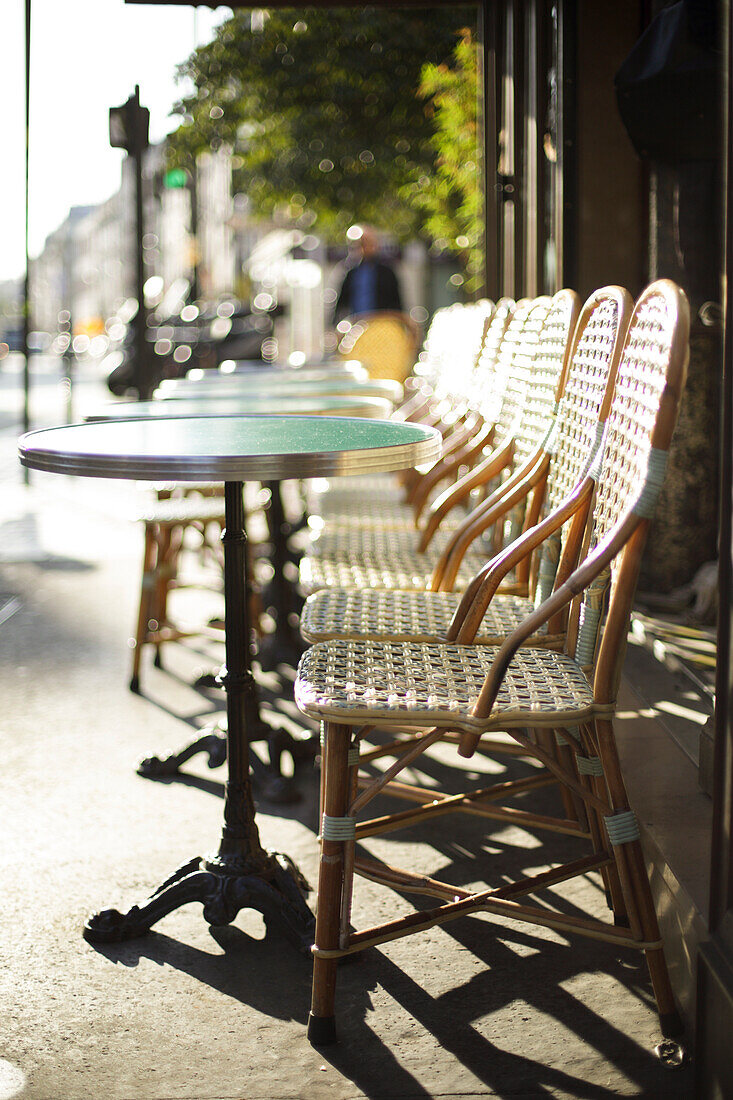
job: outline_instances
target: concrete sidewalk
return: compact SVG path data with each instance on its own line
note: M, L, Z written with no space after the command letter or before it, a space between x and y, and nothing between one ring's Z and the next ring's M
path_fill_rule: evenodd
M317 1052L305 1039L311 964L248 911L227 929L209 930L195 904L167 916L147 937L121 945L94 948L83 940L80 929L88 911L137 902L183 862L216 848L221 822L223 774L194 759L184 779L162 783L139 779L134 768L141 756L178 749L222 707L220 697L191 689L195 673L221 657L215 643L169 646L164 670L145 665L142 698L128 692L129 648L140 576L141 532L127 520L135 486L34 475L30 490L6 476L0 511L0 608L0 683L4 761L0 782L4 858L1 865L2 925L0 1099L15 1096L44 1100L225 1100L470 1097L692 1097L692 1070L665 1071L651 1051L660 1038L644 962L636 953L484 916L470 918L369 952L339 975L340 1045ZM370 850L394 863L465 883L475 878L469 853L483 851L482 870L494 882L536 869L573 850L572 841L461 817L370 841ZM317 863L317 774L309 769L298 776L303 800L289 807L259 804L260 827L266 846L287 852L314 883ZM362 928L410 905L371 883L358 883L355 919ZM604 913L606 904L597 880L590 878L565 889L561 905L570 913ZM414 771L415 781L452 785L454 758L437 755ZM488 765L497 777L509 777L525 766L508 758ZM281 710L292 717L287 678L266 685L285 694ZM536 807L554 808L552 792L533 795ZM187 612L202 613L197 596L188 594Z

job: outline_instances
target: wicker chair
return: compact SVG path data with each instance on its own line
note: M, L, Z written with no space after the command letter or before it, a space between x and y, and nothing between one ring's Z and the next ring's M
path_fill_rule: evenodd
M426 344L426 358L417 365L409 397L394 414L395 418L416 420L436 426L448 437L479 409L489 431L496 417L494 413L501 392L496 385L493 371L496 350L504 336L513 303L505 299L495 307L484 301L442 310L431 326ZM378 511L384 520L393 515L400 526L414 512L407 503L406 481L417 485L419 477L385 475L377 477L333 479L310 496L309 511L327 518L345 518L352 522L359 522ZM487 416L483 409L487 390L492 402ZM368 502L366 512L361 502Z
M171 495L170 490L162 490L160 498L146 506L137 518L144 524L144 544L141 589L135 636L132 642L132 664L130 690L136 693L140 691L141 660L144 646L155 646L155 663L158 668L161 663L161 646L165 643L200 634L201 630L184 629L171 623L168 616L168 599L170 591L178 585L178 564L187 531L196 531L201 547L211 549L215 544L212 535L217 539L224 525L224 499L219 490L216 495L209 495L207 486L202 495Z
M389 378L403 383L413 368L420 341L420 330L410 316L398 311L380 311L373 313L360 314L349 318L350 327L339 343L339 355L345 359L357 359L365 365L372 378Z
M454 645L335 640L315 646L303 656L296 685L296 700L304 713L325 722L322 839L310 1038L316 1044L335 1040L334 1004L338 958L469 914L481 911L645 951L664 1034L677 1034L679 1026L634 815L630 808L616 750L612 720L631 605L645 539L661 483L686 372L690 314L682 291L666 280L648 287L635 306L625 342L609 417L589 554L580 567L499 647L471 645L476 617L466 614ZM356 840L452 811L464 811L538 828L555 828L590 843L591 853L555 868L491 890L469 890L356 856ZM485 733L502 729L545 764L553 778L580 799L587 813L587 827L576 821L551 819L497 805L503 788L447 797L438 792L414 810L357 824L356 814L448 729L460 735L460 755L471 756ZM398 890L433 895L441 904L358 933L350 930L354 871ZM616 924L528 903L525 896L592 871L601 873L612 901ZM427 731L390 768L357 795L359 727L367 724L400 729L407 724ZM564 653L520 646L569 604L573 608ZM565 767L531 735L538 729L554 731L569 744L574 766ZM493 580L489 570L473 602L480 605ZM599 629L604 599L611 590L602 638Z
M626 291L613 286L595 292L584 305L573 338L568 371L553 427L542 441L538 454L531 451L509 484L486 502L476 526L495 521L523 499L533 496L527 507L529 517L537 515L543 499L547 518L513 550L504 554L504 577L532 552L539 560L529 568L530 584L528 596L496 593L479 625L475 642L492 645L500 641L551 593L562 554L561 578L578 563L579 541L569 546L565 540L572 519L582 511L576 531L582 528L594 483L588 472L597 453L612 395L618 361L633 303ZM301 614L300 632L311 644L335 638L429 641L451 640L451 625L466 595L451 591L400 592L395 590L334 588L318 591L308 598ZM463 548L461 536L452 535L456 543L442 554L443 567L453 581ZM557 646L563 640L557 623L540 637L545 644Z
M461 490L449 498L452 506L465 499L471 489L508 474L538 460L541 443L548 430L564 379L570 343L579 310L576 294L564 290L552 299L542 298L520 304L514 312L501 345L499 374L507 376L503 398L489 453L467 478L462 479ZM448 543L459 537L456 531L442 526L436 538L435 511L430 512L423 530L417 534L407 529L377 529L344 524L327 528L301 564L301 582L308 591L331 587L426 589L435 579L434 572ZM486 549L474 547L466 552L455 579L457 587L465 587L486 559ZM450 465L457 469L484 450L483 440L480 447L472 447L470 456L463 449L443 462L443 471L428 474L421 490L436 488ZM520 531L525 519L520 499L515 502L514 533ZM482 533L470 514L458 531L471 527L473 538ZM446 510L441 502L438 515L442 518Z

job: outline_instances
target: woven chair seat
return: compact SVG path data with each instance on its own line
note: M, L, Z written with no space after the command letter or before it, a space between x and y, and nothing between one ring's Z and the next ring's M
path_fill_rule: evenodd
M370 638L374 640L403 641L440 641L444 638L461 600L461 594L453 592L405 592L378 590L328 589L314 594L307 600L300 617L300 631L305 640L315 643L336 638L347 639ZM513 595L495 595L475 639L476 644L498 644L534 610L533 600Z
M323 498L315 503L311 510L311 514L320 515L330 529L332 524L339 525L351 524L386 529L393 526L415 529L414 509L403 499L392 499L385 496L383 500L368 502L361 495L347 500L342 494L335 499L330 499L330 494L324 494Z
M225 516L224 496L216 497L198 497L170 498L151 502L138 512L135 518L140 521L148 523L177 524L184 524L198 521L203 522L223 521Z
M364 527L347 524L341 525L329 523L312 541L308 549L309 556L349 558L362 553L389 556L417 556L433 563L450 540L454 530L441 527L435 532L425 552L418 555L417 544L421 534L413 527L387 527L383 529L373 526ZM484 557L491 556L488 549Z
M306 593L332 588L387 589L402 591L425 590L430 584L437 555L419 554L415 551L402 553L372 552L361 549L351 555L308 555L300 561L300 582ZM473 549L467 553L461 564L453 587L454 591L461 591L467 587L473 577L486 563L489 554Z
M311 493L311 504L317 511L320 504L339 499L347 503L353 500L373 498L376 502L382 498L404 500L404 491L399 482L392 474L375 475L358 475L330 478L327 483L328 487L325 491Z
M386 506L394 509L397 514L412 514L412 510L406 501L404 489L397 483L387 483L361 488L355 488L351 493L342 488L312 496L309 502L310 511L326 518L342 512L351 519L364 514L369 515L372 509L381 509ZM362 480L360 477L353 480Z
M498 649L492 646L336 640L314 646L301 658L295 688L295 700L302 711L312 718L345 724L393 722L473 731L522 726L551 726L574 725L591 717L595 710L608 711L594 703L592 689L580 667L568 656L548 650L527 648L519 650L510 665L489 719L477 719L472 715L483 684Z
M400 529L416 530L414 507L402 499L385 499L371 503L363 497L329 499L329 495L325 494L322 499L322 503L317 503L312 507L311 514L319 515L326 523L329 530L333 525L340 526L349 524L355 527L367 527L385 531ZM442 517L440 521L440 528L453 531L465 520L467 512L463 507L457 507L454 511ZM427 508L438 495L437 490L427 501L424 516L427 516Z

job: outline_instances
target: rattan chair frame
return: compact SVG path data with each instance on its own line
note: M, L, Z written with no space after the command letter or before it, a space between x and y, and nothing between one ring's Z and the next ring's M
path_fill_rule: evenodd
M305 656L297 687L298 702L307 713L325 718L322 846L312 1002L309 1035L315 1044L335 1040L334 1008L337 958L441 924L470 912L485 912L639 949L646 955L664 1034L676 1034L680 1027L635 821L631 812L616 749L612 721L632 599L660 477L649 460L668 452L685 378L689 344L689 309L681 290L665 279L648 287L637 303L626 338L608 428L608 449L597 487L600 510L589 556L495 653L475 703L467 710L420 714L397 701L386 710L375 701L366 707L352 703L360 688L345 708L311 705L302 688L311 666L337 642L315 647ZM561 828L591 841L592 854L493 890L472 892L397 868L384 868L356 856L356 844L361 838L457 809L542 828ZM555 822L493 803L504 792L491 789L456 798L438 795L415 810L356 824L356 814L391 783L403 768L444 735L444 726L460 733L460 755L471 756L484 732L501 728L544 763L549 773L582 802L588 822ZM610 602L603 635L592 661L592 688L579 686L575 703L549 708L496 706L512 665L524 653L549 670L554 658L564 667L581 669L573 658L519 647L566 606L578 617L581 596L606 573L611 573ZM431 894L443 903L436 908L388 921L374 928L351 932L351 898L355 871L399 890ZM560 913L516 899L593 870L603 874L618 923ZM357 795L359 723L364 720L392 727L409 719L425 728L392 766ZM563 765L534 734L538 726L564 733L572 747L571 766ZM644 326L655 309L660 320L658 345L645 344ZM475 647L456 647L456 655L481 651ZM382 692L394 690L379 680Z
M484 483L510 469L517 455L524 455L527 461L537 461L537 451L531 450L542 421L527 396L534 365L549 374L554 380L553 393L557 401L567 369L569 347L580 307L576 295L569 291L562 291L552 299L545 297L520 303L515 310L501 346L499 378L504 378L506 390L496 431L492 430L494 445L490 454L481 464ZM395 538L389 534L345 525L337 528L329 538L328 530L310 555L325 560L340 557L339 551L330 549L334 540L345 540L358 554L362 545L366 556L370 551L380 557L386 552L388 561L391 552L381 549L393 545ZM412 572L412 557L415 561L415 575L432 572L431 566L440 561L440 547L434 550L416 537L414 547L400 553L398 561L407 562L407 572ZM463 450L443 464L442 469L425 474L426 481L433 478L432 487L467 463L473 462L485 449L483 436L475 449ZM557 356L552 357L553 323L560 332L562 359L558 367ZM480 566L484 555L479 552L473 563L475 568ZM526 585L528 577L518 577L519 585ZM541 355L546 355L550 362L544 367ZM303 575L307 582L309 567L307 562ZM527 435L532 441L528 447L523 443ZM402 587L400 580L393 587Z
M416 556L415 575L419 576L422 568L427 590L449 592L471 583L471 574L464 568L460 578L458 572L471 545L488 527L500 532L502 520L514 509L522 509L525 529L532 529L540 518L548 472L552 475L551 493L555 507L562 502L552 490L552 484L572 485L572 477L581 471L577 464L567 461L568 471L564 478L558 474L558 463L562 463L562 456L558 456L553 467L550 461L550 438L541 440L532 451L525 443L525 460L495 492L460 526L446 532L436 524L432 530L440 530L442 542L424 564ZM576 356L585 357L588 378L598 372L594 363L587 366L587 360L601 351L594 346L598 336L591 322L606 309L617 312L619 324L610 357L617 360L632 304L628 294L620 288L611 287L595 292L580 310L574 295L564 292L557 297L560 303L566 298L572 310L572 339L567 342L566 353L555 396L560 399ZM510 581L505 570L502 580L504 594L532 596L532 569L536 568L532 554L521 554L513 563L516 567L516 576ZM574 422L568 423L571 409L581 410L587 401L576 365L573 375L575 405L569 405L561 423L573 451L578 449L572 434L578 431ZM357 527L350 536L359 545L369 546L370 536ZM474 568L481 567L483 552L474 552L470 560ZM491 473L497 471L506 460L506 452L502 450ZM605 416L610 400L610 390L598 415ZM421 599L422 592L412 584L411 595L416 600ZM424 536L416 555L428 551ZM437 514L444 514L440 500L435 510ZM481 641L496 641L488 634ZM399 539L392 535L390 545Z
M479 344L471 361L455 375L455 353L445 356L447 360L432 378L419 380L417 392L393 415L397 418L414 420L438 428L444 434L444 449L449 456L453 453L453 437L468 416L474 417L477 409L481 412L480 426L486 445L490 443L496 418L501 407L501 398L506 375L496 371L496 360L516 306L512 300L504 298L489 310L485 319ZM414 512L407 499L410 493L417 491L421 478L433 468L427 470L407 471L379 482L385 489L385 494L391 504L395 484L401 484L397 524L414 525ZM334 499L350 523L369 521L355 501L354 486L350 482L343 493L330 491L321 502L321 507L333 508ZM490 303L483 303L482 309L490 308ZM460 307L476 309L476 305Z
M205 626L190 630L170 621L168 606L170 591L181 587L179 576L179 562L187 531L196 531L202 549L214 553L224 522L224 503L222 497L209 495L176 497L164 489L158 500L145 509L139 518L144 527L142 577L135 632L132 642L132 659L129 685L132 692L139 693L143 650L147 645L155 648L154 664L160 668L162 663L162 646L166 643L211 633Z

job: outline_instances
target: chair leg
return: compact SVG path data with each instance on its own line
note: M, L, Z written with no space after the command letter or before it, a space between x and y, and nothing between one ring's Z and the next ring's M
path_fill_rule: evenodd
M129 686L131 691L139 694L140 686L140 670L142 651L148 632L148 623L151 616L151 603L155 581L157 550L157 538L154 526L147 523L145 525L143 562L140 599L134 644L131 677Z
M569 762L561 756L554 730L539 727L534 729L534 736L539 746L551 754L560 765L567 767ZM559 794L566 818L571 821L579 821L577 810L571 792L560 783Z
M338 950L343 890L344 864L344 841L327 839L323 835L321 843L315 942L315 952ZM351 727L326 723L322 765L325 771L324 792L324 817L343 818L348 807L349 785L348 755L351 736ZM314 959L312 1002L308 1025L308 1039L315 1045L326 1045L336 1041L335 1015L335 1001L337 958L324 958L317 955Z
M618 870L615 864L609 864L601 870L608 905L614 916L614 922L618 925L628 927L629 923L624 896L619 877ZM594 850L599 851L608 847L601 815L595 807L586 807L586 813ZM580 725L580 731L582 748L587 756L595 758L598 754L597 739L592 725ZM597 797L603 800L608 798L603 775L580 776L582 783Z
M172 525L166 524L160 528L160 547L155 595L155 605L152 616L157 620L159 631L168 623L168 598L170 590L177 578L179 557L182 549L185 525L177 523ZM155 667L162 668L161 640L157 639L156 644Z
M661 936L640 840L632 839L614 847L619 867L621 883L625 894L631 928L638 926L642 939L648 942L661 941ZM666 1036L677 1036L684 1030L675 1003L663 949L659 947L645 949L645 953L658 1010L662 1032ZM612 806L616 812L627 810L629 806L617 753L612 722L598 719L595 724L598 738L598 745Z

